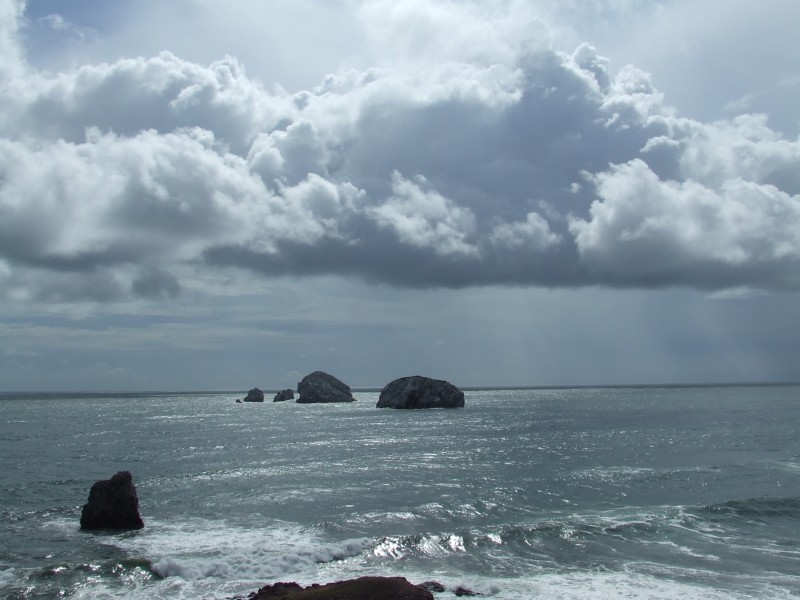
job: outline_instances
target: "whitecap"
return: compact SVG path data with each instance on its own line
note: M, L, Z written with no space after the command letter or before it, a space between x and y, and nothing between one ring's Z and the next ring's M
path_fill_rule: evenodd
M277 577L300 577L315 570L317 564L343 560L357 556L372 544L365 539L350 539L339 541L326 541L317 530L288 523L274 522L264 527L243 527L222 522L196 519L170 523L152 523L136 537L108 540L131 554L138 554L152 561L152 570L161 577L177 577L191 581L208 578L270 580Z

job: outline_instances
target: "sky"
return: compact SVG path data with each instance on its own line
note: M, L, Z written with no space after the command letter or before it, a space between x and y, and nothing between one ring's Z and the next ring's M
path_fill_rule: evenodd
M325 370L354 387L380 387L397 377L420 373L465 387L800 381L800 45L795 32L800 6L795 0L357 0L118 0L0 0L0 391L86 390L236 390L289 388L310 371Z

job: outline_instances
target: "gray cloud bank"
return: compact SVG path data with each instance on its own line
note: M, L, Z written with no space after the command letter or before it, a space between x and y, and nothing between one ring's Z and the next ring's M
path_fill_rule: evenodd
M471 37L488 40L486 47L434 44L371 69L332 74L313 90L294 94L264 88L231 56L204 67L168 54L78 66L55 74L38 71L26 64L19 34L24 5L2 0L0 14L0 294L14 300L116 301L134 297L165 298L208 284L208 273L256 273L264 276L334 274L411 287L502 285L733 288L800 290L800 141L785 139L756 114L708 124L681 117L669 108L648 74L629 65L612 77L607 61L587 44L567 55L549 48L544 27L530 18L524 23L532 41L519 34L521 16L480 17L473 12L426 15L426 2L407 14L380 10L368 2L361 15L367 26L395 44L392 32L408 25L407 19L426 17L431 45L438 38L437 23L458 32L457 19L469 19ZM493 34L476 36L476 26Z

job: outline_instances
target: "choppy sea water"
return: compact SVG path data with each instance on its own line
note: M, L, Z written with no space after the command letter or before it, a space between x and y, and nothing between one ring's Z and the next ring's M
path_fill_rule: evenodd
M464 409L409 411L374 408L378 393L357 391L355 404L303 405L292 403L236 404L234 393L0 395L0 596L7 598L221 598L245 594L273 581L324 582L367 574L401 575L416 583L435 579L452 590L460 585L497 599L688 598L795 598L800 590L800 386L469 390ZM146 528L133 533L105 534L80 532L78 520L92 483L124 469L132 471ZM436 598L455 598L449 590Z

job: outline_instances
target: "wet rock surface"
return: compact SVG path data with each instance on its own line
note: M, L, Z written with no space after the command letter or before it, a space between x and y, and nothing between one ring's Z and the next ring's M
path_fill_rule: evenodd
M245 398L244 397L244 402L264 402L264 395L263 391L256 387L250 390L249 390Z
M249 600L276 600L280 599L305 600L434 600L434 596L427 590L412 584L403 577L361 577L356 579L341 581L322 585L314 584L304 588L295 582L283 582L265 586L248 596Z
M302 378L297 387L299 398L295 401L298 403L316 403L349 402L355 401L350 387L335 377L322 371L316 371Z
M273 399L273 402L281 402L294 399L294 391L287 388L276 393Z
M381 408L415 409L432 408L458 408L464 406L464 393L447 381L420 376L411 376L397 379L386 385L381 392L376 407Z
M91 487L88 502L83 506L80 521L81 530L134 530L143 528L144 524L138 510L138 496L129 471L120 471L109 479L95 482Z

